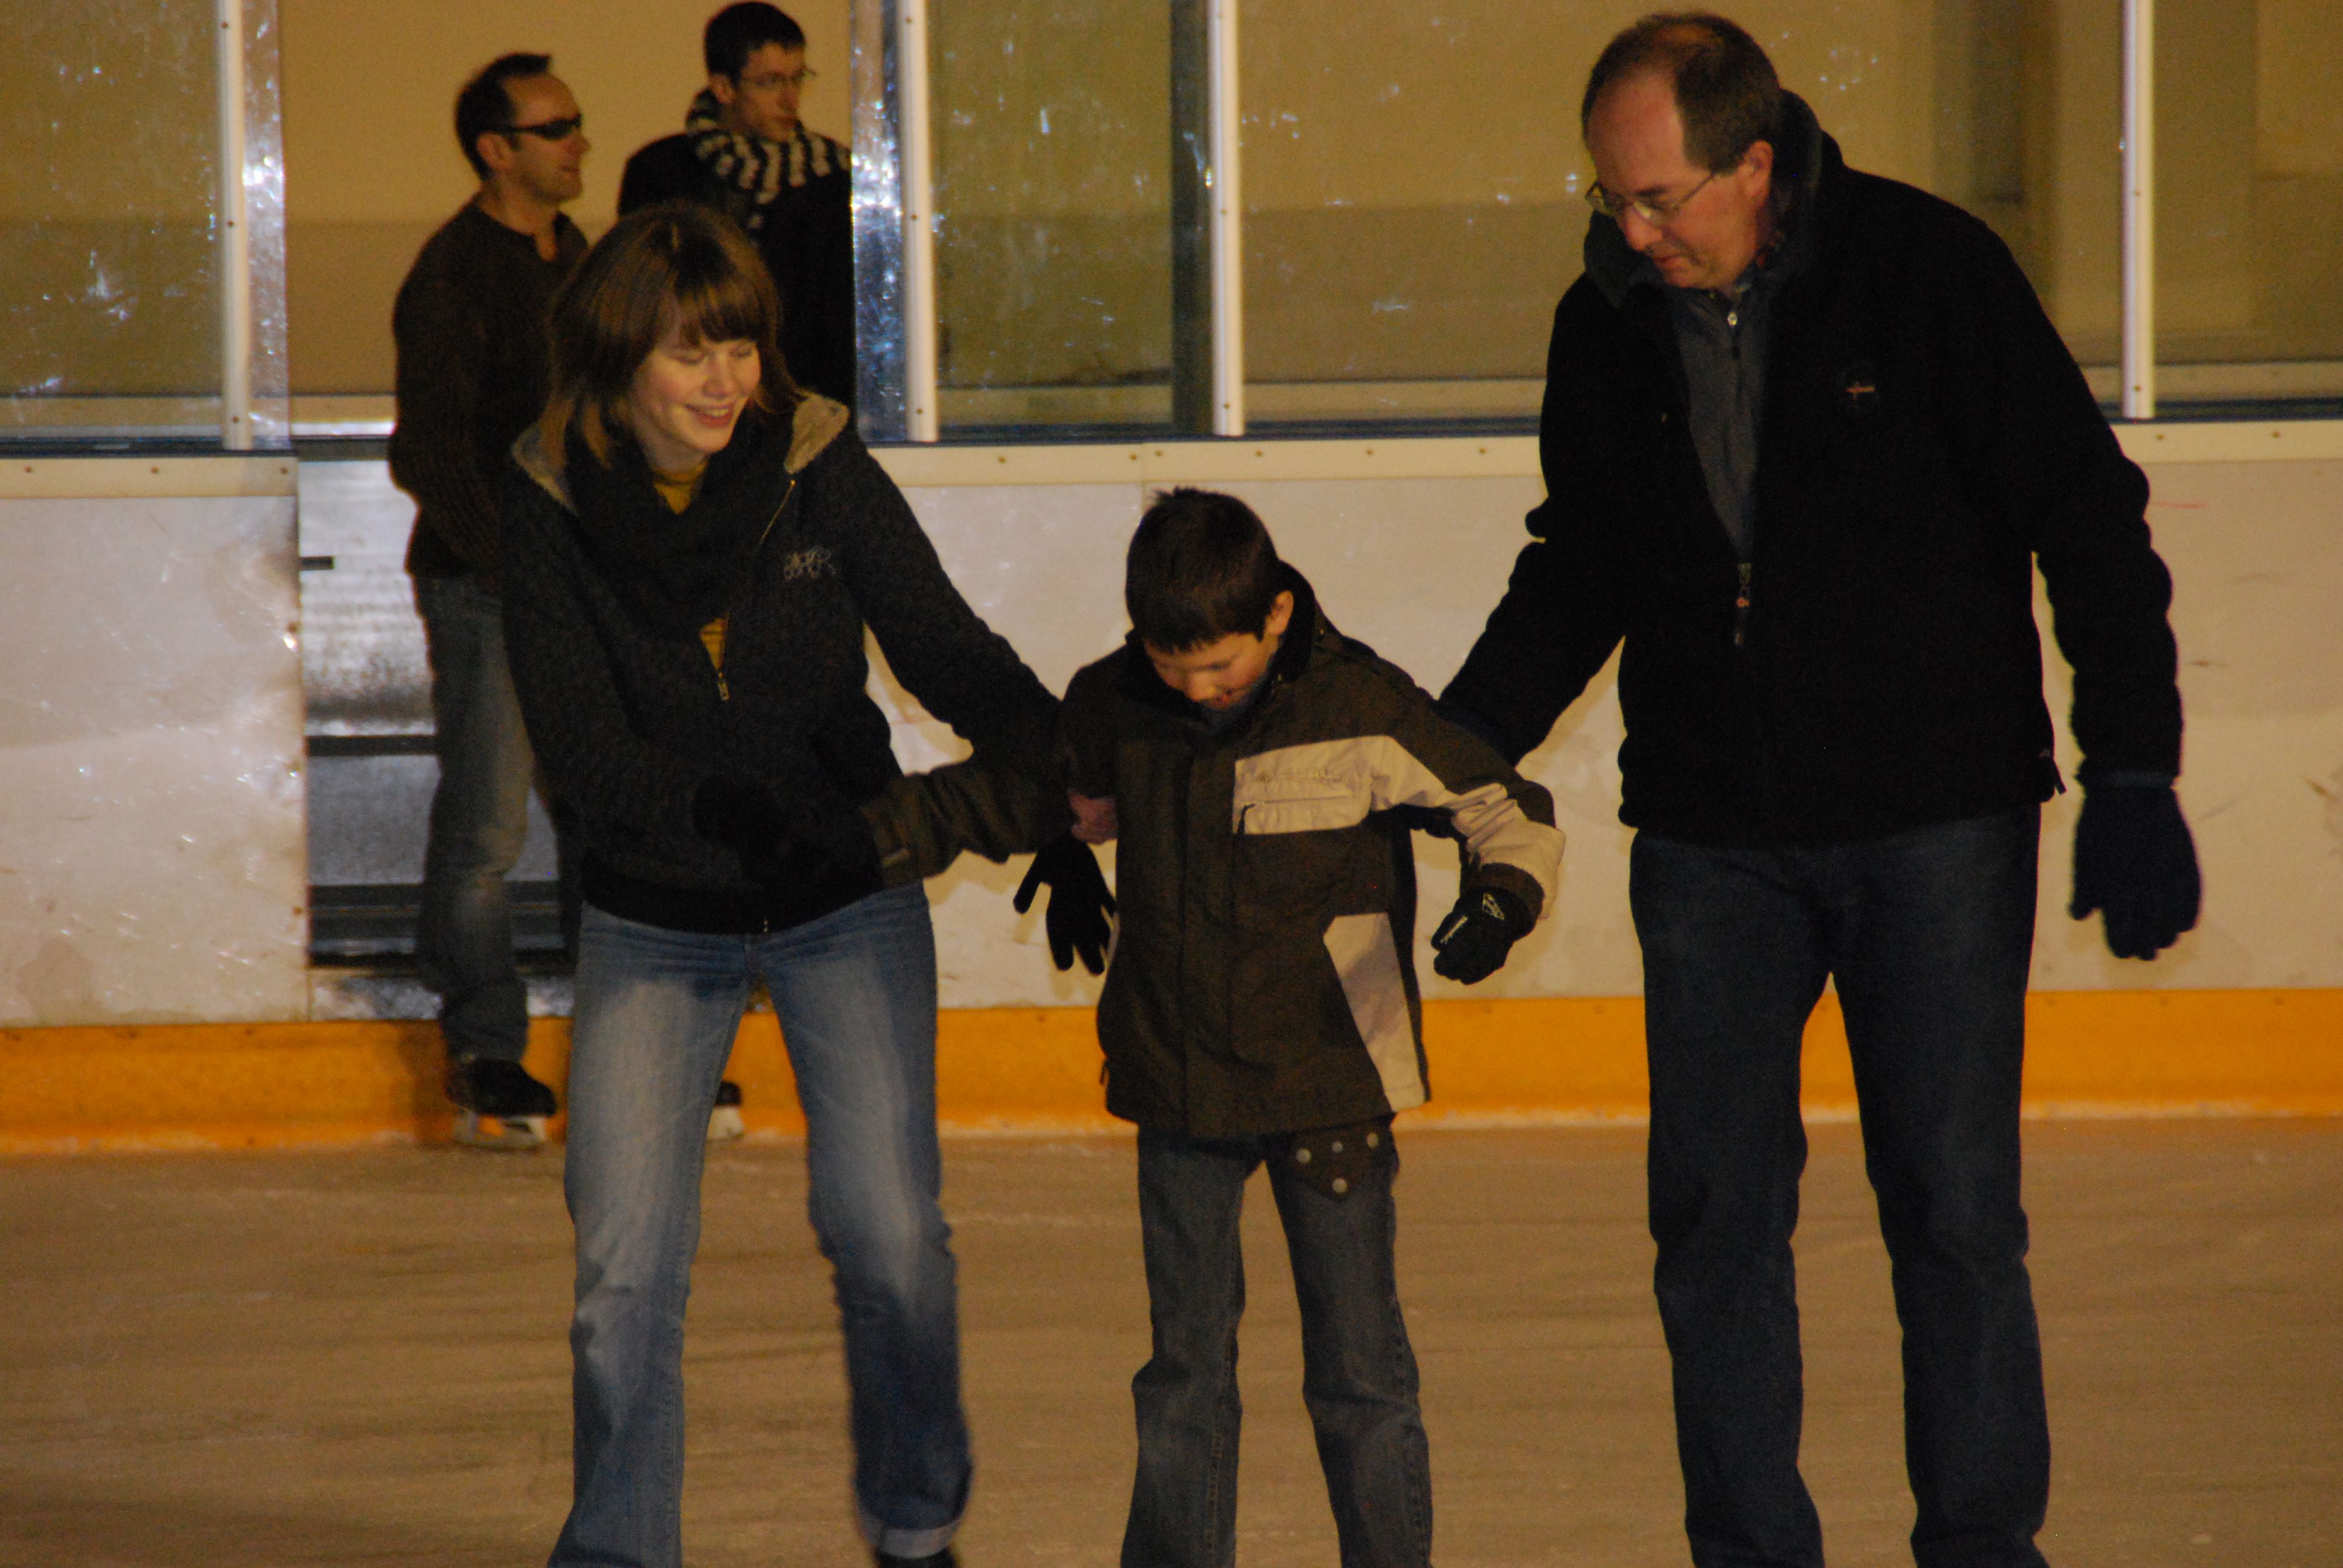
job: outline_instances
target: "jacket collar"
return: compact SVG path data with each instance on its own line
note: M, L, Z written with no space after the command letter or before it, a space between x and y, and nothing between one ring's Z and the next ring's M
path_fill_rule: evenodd
M791 476L802 472L848 428L851 415L843 404L807 392L793 410L790 447L783 466ZM561 507L574 515L577 509L558 455L548 453L539 427L533 424L514 443L510 454L525 474Z
M1251 708L1256 715L1280 688L1299 678L1312 665L1342 640L1322 613L1309 580L1289 564L1281 562L1282 589L1294 594L1294 609L1287 629L1263 678L1266 688ZM1158 708L1202 727L1192 704L1163 682L1156 673L1135 631L1127 634L1123 648L1114 657L1120 661L1115 679L1122 694L1147 706Z
M1822 128L1809 106L1798 95L1784 92L1784 125L1775 157L1775 203L1780 228L1772 265L1788 274L1804 269L1838 203L1845 166L1836 141ZM1584 271L1615 309L1637 288L1665 286L1655 266L1628 246L1615 220L1597 212L1592 215L1584 246Z

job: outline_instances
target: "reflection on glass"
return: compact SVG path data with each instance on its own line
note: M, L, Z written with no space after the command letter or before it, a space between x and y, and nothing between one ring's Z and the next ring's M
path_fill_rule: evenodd
M220 300L216 245L216 19L211 0L93 0L77 5L36 6L16 19L11 48L0 55L0 151L11 172L0 189L0 396L6 398L0 435L112 426L121 433L200 436L218 426Z
M2332 0L2265 0L2245 6L2229 0L2159 0L2157 57L2167 64L2157 98L2157 307L2159 407L2170 411L2247 412L2266 404L2343 403L2343 135L2334 85L2343 74L2343 41ZM2176 82L2171 72L2183 61L2187 75Z
M1255 424L1530 422L1536 417L1553 306L1578 274L1590 167L1577 132L1578 94L1604 43L1654 5L1647 0L1526 7L1511 1L1251 0L1242 19L1248 407ZM2120 0L1771 0L1727 8L1767 48L1788 87L1806 98L1855 166L1917 184L1977 212L2011 244L2079 357L2112 368L2120 317Z
M930 11L941 417L948 434L1041 426L1162 429L1171 418L1170 16L1165 0L1007 0L1000 5L940 5Z

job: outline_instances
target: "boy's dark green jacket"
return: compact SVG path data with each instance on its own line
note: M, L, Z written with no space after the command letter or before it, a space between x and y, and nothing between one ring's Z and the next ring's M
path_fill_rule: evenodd
M1075 675L1061 710L1057 776L1044 783L971 762L896 782L871 808L891 881L934 874L964 847L997 857L1029 848L1065 819L1059 787L1116 799L1118 930L1099 1012L1110 1112L1145 1126L1202 1137L1252 1136L1355 1123L1422 1103L1427 1096L1418 984L1413 968L1415 888L1410 827L1452 832L1464 843L1467 888L1503 888L1539 915L1554 890L1562 845L1550 798L1476 739L1435 716L1429 698L1401 670L1332 628L1298 572L1292 575L1295 612L1262 696L1242 719L1216 730L1157 676L1136 641Z

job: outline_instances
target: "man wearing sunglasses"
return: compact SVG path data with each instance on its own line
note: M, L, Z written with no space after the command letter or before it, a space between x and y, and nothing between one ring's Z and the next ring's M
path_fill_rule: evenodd
M788 370L799 385L851 407L855 397L854 298L848 153L841 144L808 129L799 119L800 92L815 73L806 65L806 38L798 23L772 5L752 0L726 6L709 20L702 39L707 84L689 106L684 132L648 144L627 161L618 205L621 215L659 200L689 199L716 207L736 219L754 240L782 297L780 347Z
M1745 31L1717 15L1648 17L1606 47L1584 95L1581 123L1596 176L1584 274L1557 308L1540 441L1547 489L1510 585L1442 705L1514 760L1537 745L1621 644L1623 819L1634 829L1628 891L1642 950L1651 1096L1649 1201L1694 1561L1705 1568L1821 1568L1821 1528L1798 1468L1802 1367L1791 1250L1805 1146L1798 1102L1801 1032L1828 980L1840 997L1904 1342L1906 1451L1920 1568L2041 1568L2049 1444L2019 1186L2019 1091L2042 802L2060 789L2031 593L2038 563L2074 681L2072 720L2085 798L2074 849L2074 916L2099 911L2114 954L2148 960L2195 923L2198 869L2174 791L2182 735L2167 578L2143 521L2147 491L2009 252L1980 221L1913 187L1854 171Z
M577 102L545 55L511 53L492 62L464 85L456 101L456 139L479 182L476 195L423 246L397 296L392 322L397 352L397 422L388 446L392 477L417 503L407 560L427 639L439 774L429 820L416 954L426 984L437 993L459 1140L494 1147L535 1148L555 1107L553 1092L521 1066L528 1025L524 986L515 966L506 878L523 850L533 761L506 661L498 588L498 478L515 438L538 417L547 396L545 321L552 294L588 246L560 207L579 194L587 143Z

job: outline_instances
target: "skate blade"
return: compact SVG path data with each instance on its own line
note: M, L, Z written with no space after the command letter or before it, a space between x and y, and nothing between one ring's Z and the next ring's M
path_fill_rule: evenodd
M490 1150L526 1151L539 1149L546 1141L547 1117L525 1117L501 1118L460 1110L454 1132L455 1141L465 1146Z
M707 1133L707 1141L711 1143L739 1140L745 1136L745 1126L739 1108L732 1106L718 1106L711 1111Z

